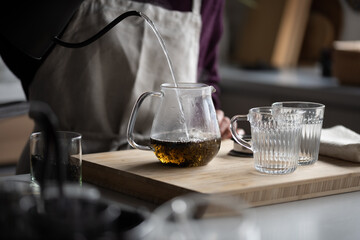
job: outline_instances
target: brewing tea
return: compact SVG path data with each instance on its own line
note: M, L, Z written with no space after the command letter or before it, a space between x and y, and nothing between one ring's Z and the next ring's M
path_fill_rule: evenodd
M176 86L172 84L165 83L161 85L161 92L145 92L139 97L134 106L130 117L127 132L127 139L129 144L133 147L142 150L149 150L154 151L158 159L163 163L182 167L207 165L218 152L221 142L221 135L214 105L211 96L214 91L214 87L199 83L180 83ZM146 145L135 143L134 128L137 114L142 102L148 97L156 97L160 97L160 102L152 124L149 141L143 141ZM181 103L179 108L179 100Z
M165 164L176 165L182 167L190 167L201 166L205 165L213 159L218 152L220 148L221 138L200 140L193 139L189 139L189 141L170 141L158 140L151 137L151 144L155 152L155 154L160 161Z

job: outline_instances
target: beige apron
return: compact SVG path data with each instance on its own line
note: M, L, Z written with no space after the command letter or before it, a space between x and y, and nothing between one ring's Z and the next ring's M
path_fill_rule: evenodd
M39 100L48 103L54 111L59 119L61 129L79 132L83 135L83 153L106 151L120 149L127 147L126 130L132 108L137 98L145 91L159 90L162 82L173 82L165 56L155 35L143 19L136 17L128 17L98 40L88 46L78 49L72 49L56 46L37 73L29 91L29 100ZM164 40L174 67L174 71L178 82L182 81L193 82L197 81L197 71L201 23L200 8L201 0L193 0L193 12L171 11L154 5L128 1L112 0L86 0L82 5L67 28L61 39L70 42L80 42L93 35L118 16L126 11L135 10L145 13L155 24ZM156 107L156 100L151 102L145 102L140 110L141 114L138 118L135 131L139 136L148 137L152 122L152 115Z

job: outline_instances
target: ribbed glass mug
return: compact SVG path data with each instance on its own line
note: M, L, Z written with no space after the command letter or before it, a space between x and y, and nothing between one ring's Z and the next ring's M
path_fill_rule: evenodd
M300 102L294 101L292 102L277 102L272 104L272 108L293 109L295 108L300 110L305 111L304 116L304 120L301 140L299 161L299 165L309 165L313 164L318 160L320 143L320 139L325 109L325 105L320 103L306 102Z
M231 128L232 135L236 142L249 149L254 152L253 153L255 164L255 169L262 173L273 174L285 174L293 172L296 170L298 163L303 116L304 113L298 110L282 112L284 111L276 111L270 107L258 107L250 109L248 115L237 115L231 118ZM249 121L251 128L251 143L245 141L242 137L237 134L237 121Z

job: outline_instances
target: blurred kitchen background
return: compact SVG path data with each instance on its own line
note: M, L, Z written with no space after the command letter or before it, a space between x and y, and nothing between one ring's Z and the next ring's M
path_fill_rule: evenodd
M221 94L222 108L229 117L238 114L247 114L248 110L253 107L269 105L273 102L291 100L319 102L326 105L324 127L331 127L335 125L343 125L355 131L360 133L360 0L226 0L224 20L224 33L220 46L220 56ZM26 100L20 82L6 67L0 58L0 176L15 174L16 163L27 140L33 128L33 123L27 116Z
M294 100L320 102L326 105L324 127L329 127L340 124L360 133L360 0L226 0L225 32L221 47L221 56L222 62L220 70L222 78L222 107L228 116L232 116L236 114L246 114L249 108L257 106L264 106L276 101Z

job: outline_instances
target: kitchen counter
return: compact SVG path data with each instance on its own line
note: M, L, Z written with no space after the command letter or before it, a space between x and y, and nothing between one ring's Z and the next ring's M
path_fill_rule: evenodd
M309 240L336 240L340 239L347 240L360 239L360 229L358 225L360 218L360 191L355 192L346 193L329 196L272 205L250 208L249 213L259 233L262 240L290 240L304 239ZM146 207L151 210L156 207L146 202L125 195L102 188L96 187L101 192L103 197L110 201L112 201L131 207ZM30 177L27 173L26 175L20 175L0 178L0 181L12 179L22 181L29 181ZM231 238L232 236L223 236Z

